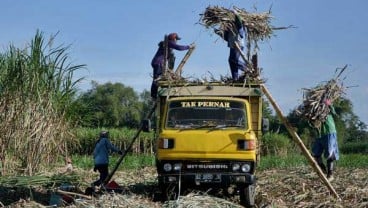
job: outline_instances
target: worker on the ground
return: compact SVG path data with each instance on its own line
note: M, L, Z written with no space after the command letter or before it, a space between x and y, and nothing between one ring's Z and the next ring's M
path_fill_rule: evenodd
M334 120L333 115L337 115L336 114L335 110L330 100L326 99L324 102L325 105L328 106L330 111L325 120L322 124L321 129L318 133L319 133L319 137L314 142L312 148L312 152L315 159L323 172L327 174L327 177L330 181L333 180L334 161L339 159L339 154L337 138L337 134ZM327 162L327 169L322 159L323 152Z
M122 155L124 151L122 151L111 143L108 138L110 134L106 131L101 131L103 132L100 132L99 138L96 143L95 146L93 153L94 161L94 171L98 171L100 174L99 179L92 183L92 188L96 187L94 186L99 186L104 182L108 175L109 155L109 151L117 152L118 154Z
M158 45L159 47L156 53L151 62L151 65L153 69L153 79L151 87L151 97L155 99L157 97L157 93L158 87L157 82L162 74L164 69L163 68L164 63L165 59L165 52L164 41L161 41ZM172 33L168 35L168 44L167 42L168 51L167 49L168 55L167 59L169 60L169 68L172 69L174 68L175 57L173 51L173 49L181 51L186 50L187 50L194 47L194 44L186 45L178 45L176 41L181 39L178 35L177 33Z
M220 29L215 29L215 33L219 35L226 41L230 50L229 56L228 60L230 68L233 81L238 81L239 77L239 71L245 71L246 69L247 63L241 56L241 51L243 51L245 45L246 31L245 27L244 27L242 19L236 11L233 11L235 16L234 25L237 28L228 29L224 31L218 30ZM240 52L235 45L236 42L241 50Z

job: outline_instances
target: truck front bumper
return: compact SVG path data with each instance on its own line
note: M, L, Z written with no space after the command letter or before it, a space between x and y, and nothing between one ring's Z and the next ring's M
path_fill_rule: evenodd
M232 184L238 185L247 184L254 184L257 178L253 174L247 173L241 173L243 174L235 173L184 173L182 174L159 174L158 178L160 183L168 184L169 183L180 183L184 185L191 186L207 185L216 186L227 187Z

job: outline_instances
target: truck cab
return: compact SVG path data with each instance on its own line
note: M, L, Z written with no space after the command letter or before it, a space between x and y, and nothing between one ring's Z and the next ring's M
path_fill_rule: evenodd
M158 181L164 200L178 197L179 190L184 190L188 188L200 189L207 188L221 188L225 190L234 186L240 193L241 203L248 207L254 205L255 189L255 175L258 153L258 141L261 135L262 100L259 85L229 84L214 82L202 84L194 83L177 84L167 83L160 83L159 94L156 111L156 164L158 176Z

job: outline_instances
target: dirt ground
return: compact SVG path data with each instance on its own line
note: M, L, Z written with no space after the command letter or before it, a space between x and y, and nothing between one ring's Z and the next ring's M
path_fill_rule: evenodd
M316 173L309 167L299 167L301 168L283 169L274 169L257 172L256 203L256 207L268 208L281 207L350 207L359 208L368 207L368 169L351 169L337 168L335 178L331 183L342 200L336 199L318 177ZM241 207L237 196L230 196L193 191L180 196L178 200L163 203L155 199L158 191L156 180L156 172L154 168L150 167L142 170L128 171L130 172L119 171L114 175L113 180L124 188L122 193L108 193L96 196L89 199L78 196L70 196L71 203L64 203L61 207L154 207L223 207ZM9 207L48 207L51 197L59 196L61 195L45 190L40 190L33 192L15 189L7 190L0 190L0 204ZM83 175L86 180L85 185L94 180L98 176L92 171L75 170L79 173ZM78 190L82 193L86 187L82 183Z

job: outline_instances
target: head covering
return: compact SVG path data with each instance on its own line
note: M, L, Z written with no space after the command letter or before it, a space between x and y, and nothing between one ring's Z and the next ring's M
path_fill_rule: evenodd
M168 35L168 39L171 40L180 40L181 39L177 33L171 33Z
M109 132L107 131L101 131L100 134L100 138L108 138L108 136Z

